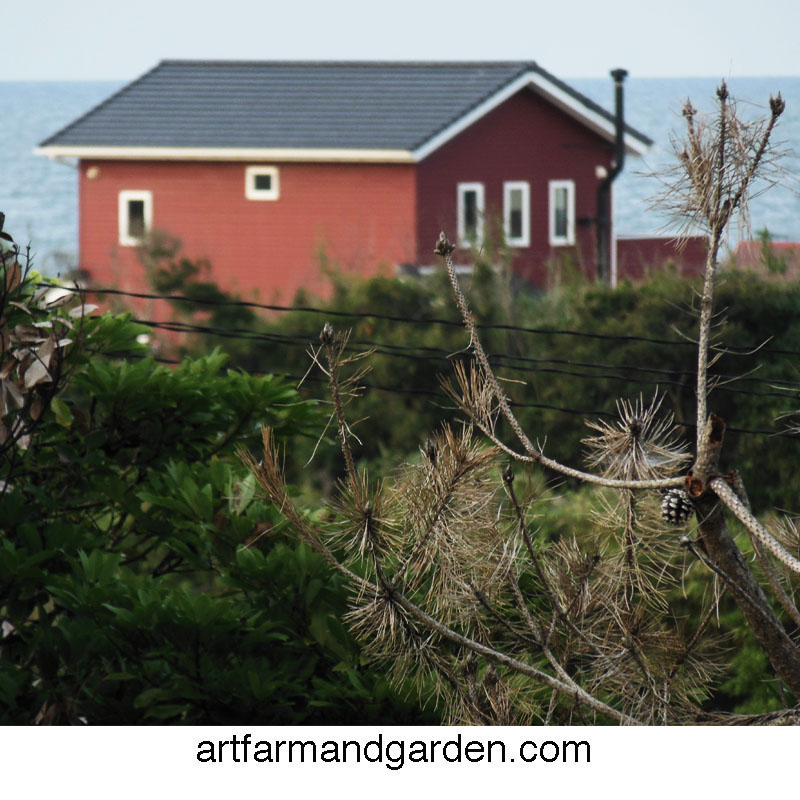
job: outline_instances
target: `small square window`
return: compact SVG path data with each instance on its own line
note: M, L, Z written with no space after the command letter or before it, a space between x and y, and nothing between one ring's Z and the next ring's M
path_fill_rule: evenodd
M245 169L245 195L248 200L277 200L279 196L279 177L277 167L251 166Z
M272 174L255 174L253 183L256 191L261 191L270 192L272 189Z
M152 193L148 191L124 190L119 193L118 210L119 245L130 247L139 246L146 235L150 232L152 225Z

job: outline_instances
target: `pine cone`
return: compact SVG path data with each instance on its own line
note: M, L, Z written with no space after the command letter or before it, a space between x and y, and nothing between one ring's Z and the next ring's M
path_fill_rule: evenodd
M661 515L664 520L670 524L678 526L684 525L693 511L693 506L688 495L683 489L677 488L671 488L664 495L661 502Z

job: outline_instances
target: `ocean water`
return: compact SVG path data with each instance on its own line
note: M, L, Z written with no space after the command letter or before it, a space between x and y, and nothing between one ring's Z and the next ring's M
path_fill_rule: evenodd
M35 147L42 141L103 100L122 84L106 82L0 82L0 210L6 213L5 228L22 247L30 242L36 268L51 276L68 270L77 263L78 212L77 175L75 168L33 154Z
M6 213L5 229L21 244L31 243L37 268L51 276L66 271L77 263L77 177L75 168L32 154L37 144L115 92L123 84L107 82L0 82L0 210ZM625 82L626 120L656 142L654 148L644 159L629 158L614 187L615 224L618 235L669 233L668 219L651 207L651 201L662 185L653 175L674 163L670 138L682 132L681 108L687 96L702 111L711 111L717 80L702 78L666 79L639 79L632 77ZM769 96L780 91L788 105L774 138L788 154L781 160L785 173L781 183L755 198L751 205L752 231L767 228L776 240L800 241L800 77L781 78L733 78L728 84L745 114L766 114ZM613 110L613 85L610 79L574 79L568 83L609 110Z

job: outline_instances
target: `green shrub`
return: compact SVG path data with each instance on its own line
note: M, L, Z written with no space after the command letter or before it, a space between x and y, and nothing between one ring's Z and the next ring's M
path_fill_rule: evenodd
M6 280L2 306L3 362L4 397L22 396L22 404L6 403L0 422L6 432L0 465L0 720L5 723L248 723L271 724L401 722L431 720L361 661L358 648L338 621L349 602L345 588L320 559L302 546L284 543L277 511L255 494L253 482L234 455L234 446L256 442L262 422L272 425L285 445L319 432L324 420L315 404L304 400L282 379L225 369L226 356L216 351L169 368L146 356L136 337L147 331L125 316L71 317L67 307L49 309L32 273L24 282ZM57 329L73 325L46 378L28 387L14 332ZM121 361L102 354L122 351L140 356Z

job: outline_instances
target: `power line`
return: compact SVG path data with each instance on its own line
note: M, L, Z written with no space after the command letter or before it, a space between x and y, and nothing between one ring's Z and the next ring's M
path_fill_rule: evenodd
M559 364L598 370L620 369L648 374L694 377L693 371L575 361L568 359L545 359L502 353L491 354L494 365L516 371L555 374L591 380L612 380L641 385L687 387L684 382L661 378L657 380L643 380L626 375L598 372L587 373L546 366L546 364ZM111 294L137 298L184 302L198 306L237 306L289 312L293 311L362 319L378 319L415 324L437 324L461 328L463 323L451 320L430 318L417 318L366 312L346 312L302 306L283 306L242 301L195 298L178 295L132 292L108 288L90 290L76 287L75 291L84 294ZM132 320L147 327L176 332L194 333L247 341L258 341L307 348L315 341L316 335L254 331L235 328L219 328L178 321L159 321L136 319ZM399 345L366 341L352 341L349 346L367 347L377 355L417 360L443 360L452 363L455 356L469 357L466 350L454 353L421 345ZM583 333L578 331L538 328L499 324L487 324L478 327L489 330L505 330L531 333L575 336L616 341L640 341L654 344L695 346L693 342L658 339L648 337ZM572 409L541 403L523 403L514 401L513 406L536 408L569 414L616 417L613 413L598 410ZM765 379L731 376L714 376L720 379L773 385L782 384L787 389L800 387L800 383L777 379ZM719 386L715 390L735 394L792 399L788 394ZM444 395L429 390L364 384L366 388L405 394ZM767 430L740 429L729 427L729 431L738 433L777 436L790 435ZM762 352L792 355L800 355L794 351L762 348ZM41 282L41 286L61 287L57 284ZM536 366L521 366L510 361L518 361ZM162 359L158 359L166 363L180 363ZM740 347L741 352L751 352ZM695 427L687 423L683 427Z
M415 317L369 312L344 311L307 306L288 306L227 299L194 298L183 295L134 292L107 287L100 287L89 289L74 285L71 290L83 295L108 295L186 303L190 305L212 307L240 307L283 312L298 312L352 319L377 319L409 324L434 325L463 328L463 323L459 320L439 318ZM479 329L505 331L544 335L567 336L610 341L639 342L672 347L696 347L697 343L686 339L667 339L634 335L592 333L565 329L529 327L502 323L475 323ZM763 344L744 346L728 346L724 349L731 354L744 355L760 352L781 355L800 356L800 351L763 346ZM44 287L65 288L59 284L41 281L37 285Z
M553 374L562 375L588 380L609 380L646 386L675 386L682 389L690 388L685 382L661 378L657 380L644 380L626 375L606 372L581 372L544 365L549 363L576 364L595 370L624 369L661 374L688 375L693 377L693 373L684 371L671 371L653 368L629 367L625 365L610 365L587 362L573 362L563 359L542 359L504 354L493 354L490 358L494 365L518 372ZM250 331L236 328L220 328L177 321L158 321L134 319L137 323L153 328L175 332L204 334L245 341L261 341L305 348L310 346L315 337L307 335L297 335ZM438 360L452 363L455 356L463 354L464 361L471 357L467 352L455 353L419 345L407 346L365 341L352 341L347 348L352 351L356 346L368 348L373 354L406 359L427 361ZM792 400L792 396L784 392L759 391L718 385L715 390L727 393ZM507 359L521 360L537 366L523 366L508 363ZM713 376L719 379L735 379L735 376ZM423 353L407 352L422 349ZM762 383L773 383L765 379Z
M205 298L193 298L181 295L134 292L106 287L88 289L79 287L71 287L73 291L85 295L109 295L174 302L181 302L198 306L217 307L242 307L283 312L298 312L353 319L377 319L409 324L434 325L463 328L462 321L442 318L412 317L372 312L362 312L344 311L307 306L288 306L258 303L251 301L224 300ZM693 343L685 340L662 339L632 335L614 335L550 328L538 328L499 323L475 323L479 329L517 332L541 335L558 335L614 341L635 341L668 346L697 346ZM57 288L64 288L57 284L41 282L37 285Z
M515 408L529 408L552 411L564 414L586 417L605 417L611 419L618 419L617 413L596 409L592 410L569 408L550 404L509 400L509 404ZM406 386L388 386L361 380L358 385L365 389L379 391L400 395L427 396L432 398L452 400L446 392L419 388L410 388ZM798 439L798 435L788 431L777 431L766 429L750 429L727 426L726 431L734 434L764 436L778 438ZM141 359L150 358L159 363L178 366L182 360L157 357L141 353L113 352L104 352L103 355L119 358L136 358ZM307 374L301 376L277 372L278 376L289 381L328 384L328 378ZM696 424L687 422L676 422L676 425L687 430L696 430ZM257 374L273 374L273 373L257 371ZM253 370L242 370L253 374ZM233 364L234 369L240 368Z

